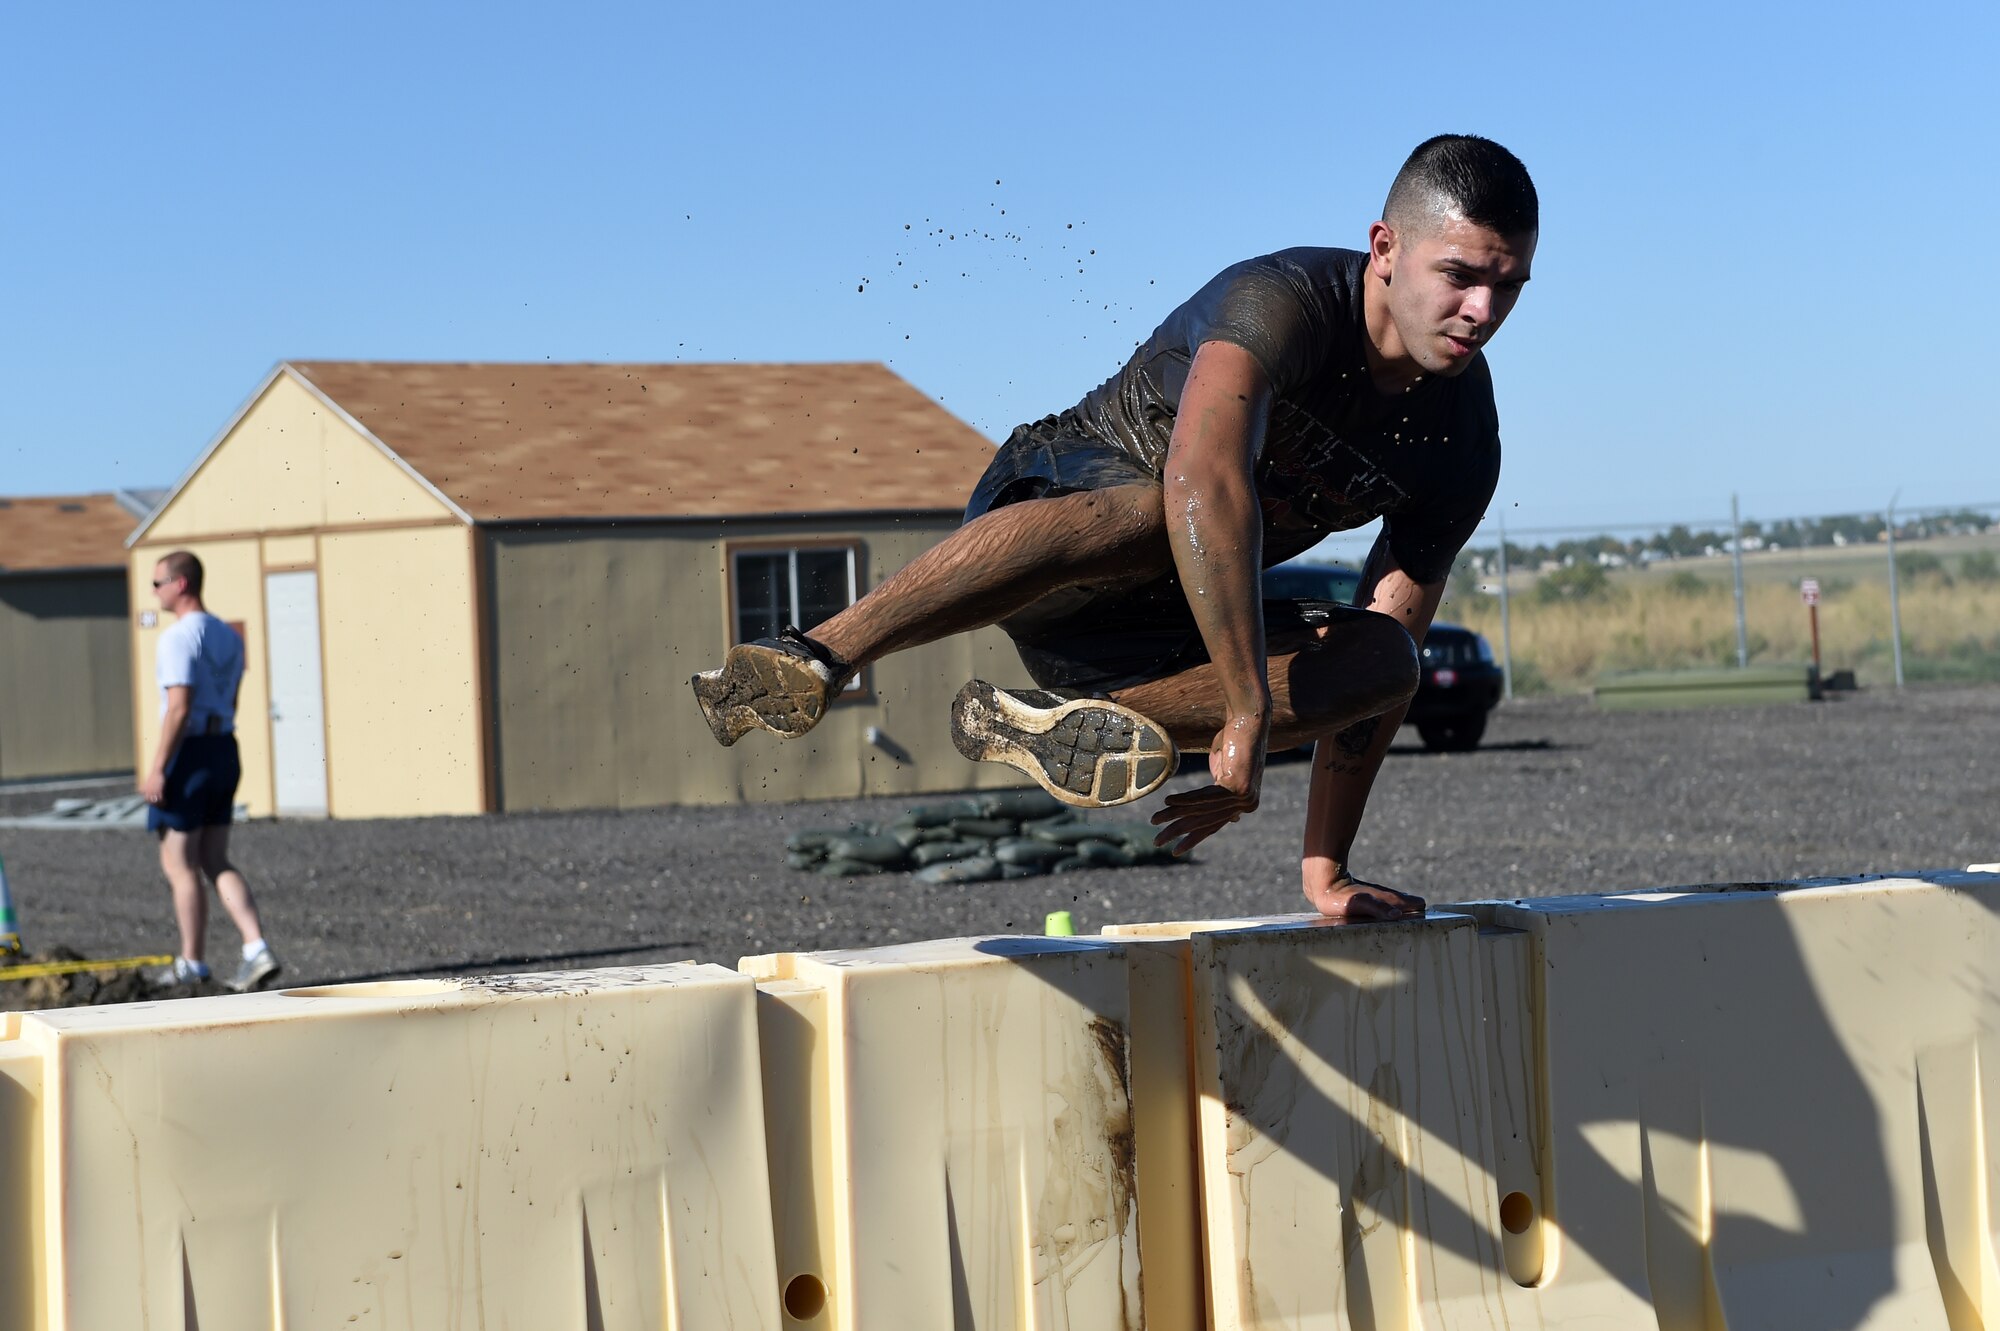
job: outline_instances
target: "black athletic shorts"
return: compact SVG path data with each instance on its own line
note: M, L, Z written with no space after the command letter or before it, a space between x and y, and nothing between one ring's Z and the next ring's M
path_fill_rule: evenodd
M1078 586L1054 593L999 625L1008 633L1037 686L1100 695L1181 672L1209 661L1207 650L1179 580L1169 575L1135 587L1101 588ZM1012 503L1128 484L1161 485L1160 478L1116 446L1035 426L1015 429L976 485L966 509L965 521ZM1265 637L1321 627L1341 616L1369 613L1328 600L1264 600Z
M232 822L236 792L242 775L237 740L232 733L187 735L177 748L167 770L162 804L148 807L148 829L160 834L168 830L189 831L208 826L225 826Z

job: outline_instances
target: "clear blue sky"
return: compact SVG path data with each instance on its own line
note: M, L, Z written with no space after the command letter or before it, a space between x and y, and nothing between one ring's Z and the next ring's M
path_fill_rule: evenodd
M1227 262L1290 244L1359 244L1404 153L1436 131L1487 133L1517 151L1538 179L1545 224L1531 288L1491 352L1508 452L1500 493L1512 526L1714 517L1741 491L1745 513L1767 517L1878 506L1899 486L1906 505L2000 500L1992 235L2000 208L2000 120L1992 90L2000 5L1110 6L414 5L8 6L0 23L0 494L170 483L279 358L883 360L989 436L1068 404L1111 371L1164 313Z

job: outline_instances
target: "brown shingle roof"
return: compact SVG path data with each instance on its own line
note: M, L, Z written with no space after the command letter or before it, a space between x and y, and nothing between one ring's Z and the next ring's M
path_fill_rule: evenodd
M986 439L880 364L562 364L290 362L291 366L477 521L959 509L994 452Z
M80 495L0 499L0 574L78 568L122 568L125 563L124 539L138 523L133 514L111 493L97 493Z

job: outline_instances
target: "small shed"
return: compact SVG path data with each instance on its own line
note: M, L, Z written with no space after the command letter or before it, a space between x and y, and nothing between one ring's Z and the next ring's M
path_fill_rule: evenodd
M133 690L127 632L128 600L124 540L144 513L140 500L113 492L58 496L0 498L0 781L46 779L117 772L133 766Z
M563 364L281 362L130 542L135 589L168 550L187 547L205 561L210 610L243 626L250 665L238 713L246 801L254 813L367 817L848 797L1017 783L1006 768L967 764L948 740L949 699L968 676L1020 671L1006 639L994 629L898 655L868 669L812 735L786 743L759 732L724 750L710 737L686 683L736 642L793 622L808 626L875 585L958 525L966 496L993 453L986 439L880 364ZM158 626L135 627L134 662L149 662ZM156 709L140 708L141 747L151 743Z

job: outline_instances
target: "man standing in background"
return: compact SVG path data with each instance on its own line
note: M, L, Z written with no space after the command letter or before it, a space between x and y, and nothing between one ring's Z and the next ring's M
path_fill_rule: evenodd
M204 959L207 904L200 876L206 873L243 938L242 960L229 986L241 993L259 988L280 972L281 964L263 938L260 919L248 883L228 859L228 839L241 767L233 723L244 666L243 640L232 628L208 613L202 599L203 567L192 553L176 550L157 562L151 583L162 610L176 616L157 643L156 675L161 694L162 724L157 752L140 789L150 806L147 826L161 838L161 867L171 887L181 941L180 954L158 979L168 984L188 984L211 978Z

